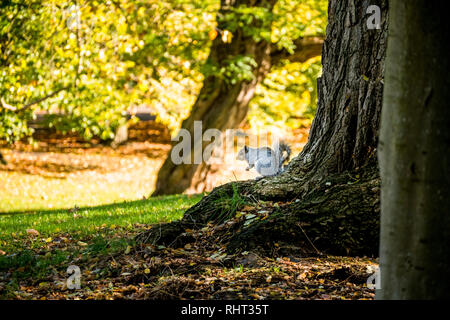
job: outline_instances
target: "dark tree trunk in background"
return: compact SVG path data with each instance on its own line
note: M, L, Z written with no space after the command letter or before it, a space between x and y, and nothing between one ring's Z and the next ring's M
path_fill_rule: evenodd
M377 291L377 299L441 299L450 297L450 110L448 105L450 100L450 81L448 73L450 66L448 56L450 49L448 38L450 31L450 20L445 16L448 11L446 3L422 0L392 0L389 29L389 42L386 63L386 74L379 154L382 183L381 238L380 251L381 289Z
M202 129L215 128L221 131L230 128L237 128L244 120L248 110L248 103L253 96L256 86L270 70L270 44L266 42L256 43L252 38L243 36L242 32L235 32L231 43L224 43L219 35L213 42L208 60L215 65L220 66L231 57L240 55L245 56L252 56L258 65L254 72L254 79L250 81L239 81L235 84L231 84L216 76L211 76L205 79L202 89L197 100L193 106L189 117L183 121L181 128L189 130L192 138L191 147L200 142L194 141L194 121L202 121ZM195 164L183 164L177 165L172 162L170 152L159 172L155 190L153 195L174 194L181 193L190 187L192 179L199 166ZM242 4L249 5L251 1L234 1L230 4L223 0L222 8L227 4L236 7ZM227 10L221 9L219 14L225 14ZM219 24L218 29L224 29ZM275 1L271 1L271 7ZM190 153L193 155L193 148Z
M3 156L1 152L0 153L0 164L6 165L7 163Z
M234 84L227 83L218 77L212 76L205 79L202 89L189 117L183 121L181 128L186 129L191 133L192 141L191 146L195 145L193 130L194 130L194 121L202 121L202 131L212 128L222 130L238 128L245 119L248 111L248 104L253 97L256 88L270 70L273 60L278 61L282 58L290 58L282 51L273 49L271 43L264 41L256 42L253 38L244 36L241 29L233 33L232 43L226 43L222 41L220 35L213 41L210 54L209 61L218 66L224 65L225 61L231 57L242 56L251 56L257 64L253 72L255 78L251 81L238 81ZM172 162L169 151L168 157L159 171L155 190L153 195L174 194L183 192L190 187L198 191L204 191L202 184L209 167L205 164L183 164L177 165ZM291 56L293 61L305 61L320 54L321 50L322 39L315 37L297 40L297 53ZM222 0L220 15L227 13L229 6L236 7L243 5L248 7L257 6L265 6L271 10L277 0ZM202 143L203 148L210 142ZM225 29L219 24L218 29Z
M342 254L377 254L379 234L379 177L375 152L377 145L382 98L384 63L386 45L388 8L387 0L355 1L331 0L329 4L329 22L322 55L323 75L318 83L319 95L317 114L313 123L308 142L301 154L291 161L286 172L277 176L254 181L245 181L227 184L217 188L186 212L182 220L168 224L142 235L138 239L145 242L179 243L179 236L185 228L199 228L209 221L217 221L217 214L228 208L222 199L235 197L237 193L246 200L258 202L260 199L285 203L268 209L272 214L270 218L239 228L229 241L228 250L259 248L270 251L275 243L283 242L317 251ZM381 30L367 30L366 23L369 16L366 12L367 6L376 4L381 8Z

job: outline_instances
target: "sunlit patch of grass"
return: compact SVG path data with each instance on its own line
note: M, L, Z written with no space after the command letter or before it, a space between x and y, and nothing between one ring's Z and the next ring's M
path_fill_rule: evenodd
M4 155L8 158L8 166L4 166L0 172L0 212L24 211L28 210L65 209L76 206L93 206L130 200L137 200L149 195L154 187L157 171L163 159L152 159L142 155L122 156L91 154L80 155L76 154L20 152L11 152Z
M146 200L131 201L107 205L103 205L94 207L83 207L76 210L41 210L29 212L13 212L0 215L0 240L6 240L12 237L18 237L26 235L26 229L36 229L43 237L52 235L53 233L64 232L70 233L75 231L87 235L92 234L98 227L107 226L114 229L116 227L131 227L135 224L145 224L163 222L167 222L172 220L181 218L182 212L200 200L200 195L193 196L183 195L176 195L172 196L157 197Z
M47 279L54 274L63 270L74 261L88 261L93 257L123 252L128 247L134 246L134 235L151 228L150 224L170 221L181 218L184 211L200 200L201 195L176 195L172 196L157 197L146 200L131 201L93 207L85 207L68 210L41 210L30 212L13 212L0 214L0 273L9 274L6 287L2 290L2 280L0 276L0 298L14 298L19 282L23 279L32 279L39 281ZM35 229L39 234L27 234L27 229Z

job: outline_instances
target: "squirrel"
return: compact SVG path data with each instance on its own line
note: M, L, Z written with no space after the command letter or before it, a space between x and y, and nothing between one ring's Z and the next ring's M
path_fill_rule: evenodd
M248 166L246 169L247 171L254 167L255 167L256 171L262 175L262 177L258 177L257 179L267 176L273 176L278 174L284 171L283 163L289 160L291 152L289 145L281 141L282 142L275 142L272 148L266 147L256 148L252 148L245 145L239 152L237 158L239 160L244 160L248 162ZM283 154L285 151L285 155Z

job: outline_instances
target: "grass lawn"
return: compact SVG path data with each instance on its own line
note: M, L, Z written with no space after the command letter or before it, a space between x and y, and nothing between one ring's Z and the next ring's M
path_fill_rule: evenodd
M67 146L66 142L58 140L58 144L44 144L35 150L28 145L14 150L1 149L9 164L0 167L0 298L26 298L26 293L19 289L26 284L37 285L46 282L57 274L64 274L70 264L82 265L96 258L125 252L127 248L133 246L135 236L149 228L151 224L170 221L181 218L184 211L198 201L202 196L179 195L144 199L152 192L156 177L156 173L164 158L167 146L163 144L140 143L123 146L117 150L104 146L84 148L75 145L65 151L58 145Z
M25 279L36 281L37 286L50 277L55 273L62 272L71 264L75 262L89 261L94 256L101 255L103 256L125 251L128 246L133 246L133 240L135 235L147 229L151 223L166 222L180 218L185 210L197 202L202 196L175 195L163 197L151 198L147 200L130 201L113 204L67 210L40 210L29 212L13 212L0 214L0 298L21 298L17 294L20 287L20 282Z
M69 209L28 211L26 212L13 212L0 214L0 240L6 240L18 237L26 236L26 229L35 229L43 236L48 236L60 232L71 233L75 232L81 235L88 236L95 232L101 227L106 227L114 229L116 227L131 228L136 224L148 224L162 222L166 222L181 218L183 211L197 202L201 196L176 195L152 198L146 200L128 201L120 203L90 207L75 208Z
M31 211L50 209L67 209L76 206L95 206L132 200L137 200L149 195L153 191L157 171L162 162L163 155L159 159L147 157L141 154L126 155L114 153L105 147L103 151L81 150L76 153L46 152L29 152L2 150L8 161L8 165L0 167L0 212Z
M198 201L202 196L177 195L74 210L37 211L32 213L9 213L0 215L0 299L175 299L305 299L373 299L375 291L364 285L368 275L366 268L377 266L377 261L366 257L360 258L327 256L313 257L264 257L250 252L240 252L228 255L220 239L223 227L210 224L200 230L185 230L197 240L180 248L149 244L139 245L134 242L135 235L152 227L148 223L163 222L180 218L184 210ZM71 290L67 284L67 269L72 265L79 267L81 278L81 289ZM26 232L30 227L38 232Z

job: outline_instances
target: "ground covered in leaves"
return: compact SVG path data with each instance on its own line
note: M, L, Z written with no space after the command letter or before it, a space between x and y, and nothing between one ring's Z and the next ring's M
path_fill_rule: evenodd
M149 244L135 245L133 240L136 235L157 225L136 224L129 228L100 226L92 236L62 233L47 238L30 231L26 235L14 238L13 242L21 246L21 250L11 254L4 252L0 257L0 298L6 299L203 299L374 299L374 290L368 288L366 282L377 266L377 260L364 257L340 257L317 254L312 256L299 254L283 255L275 250L272 257L261 256L256 252L241 251L235 254L227 254L221 240L235 221L228 221L220 225L209 224L200 230L186 230L185 236L193 237L194 241L180 248L174 248ZM81 273L81 289L71 289L67 288L67 269L69 265L79 266Z

